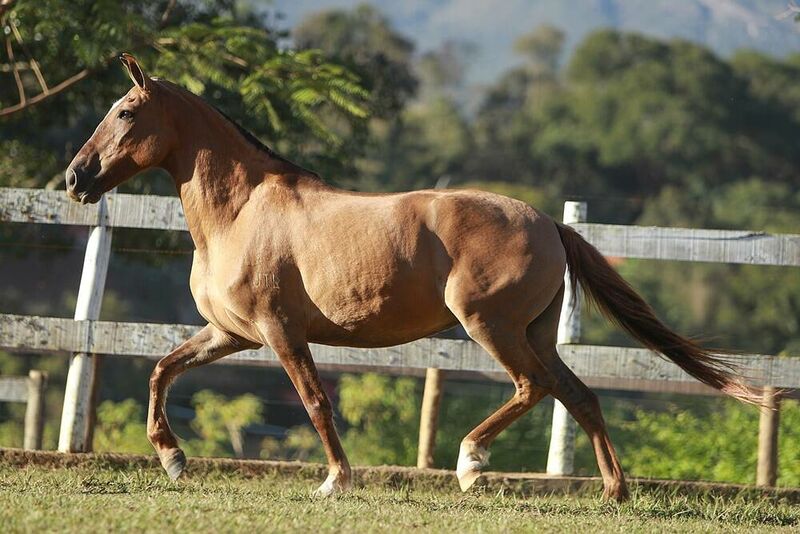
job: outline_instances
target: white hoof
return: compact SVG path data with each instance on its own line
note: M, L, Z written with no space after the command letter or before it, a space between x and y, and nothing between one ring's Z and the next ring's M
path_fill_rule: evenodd
M350 477L340 472L338 473L330 473L321 486L313 492L313 497L328 497L346 492L352 487L352 483Z
M474 483L481 474L481 468L488 464L489 453L485 448L477 446L473 443L465 441L461 443L456 472L460 487L463 492L467 491Z

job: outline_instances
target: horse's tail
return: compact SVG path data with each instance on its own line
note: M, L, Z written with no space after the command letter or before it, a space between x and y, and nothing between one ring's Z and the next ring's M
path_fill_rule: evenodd
M609 264L599 251L586 241L572 228L556 223L563 244L565 248L570 279L573 287L579 282L592 302L598 307L605 316L624 329L648 348L664 355L696 379L724 393L747 403L761 405L762 397L758 392L744 384L734 373L738 369L728 361L701 347L695 342L672 331L657 318L653 310Z

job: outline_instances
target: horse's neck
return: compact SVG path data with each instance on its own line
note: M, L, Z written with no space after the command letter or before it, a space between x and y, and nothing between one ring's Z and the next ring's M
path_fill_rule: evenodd
M210 108L194 115L198 123L182 125L177 146L164 165L172 176L179 194L189 229L198 250L206 248L213 237L224 233L248 201L256 187L268 180L285 181L286 177L298 185L306 171L282 159L274 158L245 139L232 123L217 117L217 113Z

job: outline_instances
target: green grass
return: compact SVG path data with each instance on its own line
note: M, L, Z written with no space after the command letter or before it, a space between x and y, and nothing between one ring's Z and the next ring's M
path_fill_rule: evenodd
M796 531L800 525L800 507L765 499L693 497L650 493L636 494L631 502L621 505L602 502L599 498L554 496L524 498L478 491L464 495L458 492L378 486L359 488L335 499L319 500L309 496L315 485L311 480L272 476L248 478L217 473L193 477L174 483L156 469L50 469L31 467L23 469L0 466L0 524L3 532L86 531L141 532L240 532L288 531L313 532L400 532L412 530L438 532L707 532Z

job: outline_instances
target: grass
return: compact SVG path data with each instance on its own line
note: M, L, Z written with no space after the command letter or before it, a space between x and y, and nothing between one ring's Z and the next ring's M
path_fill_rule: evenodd
M233 531L268 532L402 532L411 530L433 532L750 532L756 529L768 532L796 531L800 526L800 507L770 499L753 499L742 496L730 499L636 491L631 502L620 505L602 502L599 498L554 496L528 498L477 491L469 493L382 485L359 488L344 496L323 501L309 496L315 482L308 479L273 475L249 478L218 472L196 476L173 483L157 469L72 468L63 470L29 466L23 469L0 465L0 524L3 532L100 532L229 532Z

